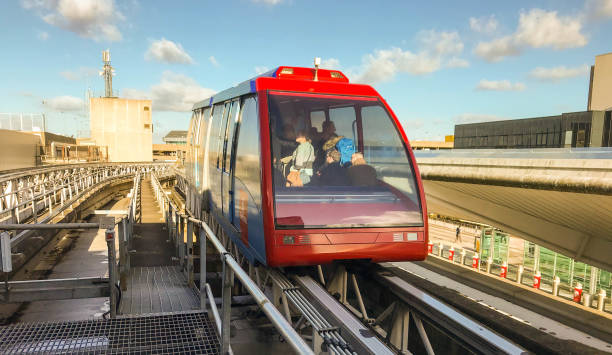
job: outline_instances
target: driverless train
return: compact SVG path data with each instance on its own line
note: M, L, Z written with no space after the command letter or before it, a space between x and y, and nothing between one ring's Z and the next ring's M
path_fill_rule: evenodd
M373 262L423 260L427 254L428 232L425 196L414 156L405 134L396 117L384 99L371 86L351 83L341 71L298 67L281 66L195 104L188 131L185 169L187 182L186 205L190 214L202 219L205 214L216 221L251 263L273 266L297 266L356 260Z

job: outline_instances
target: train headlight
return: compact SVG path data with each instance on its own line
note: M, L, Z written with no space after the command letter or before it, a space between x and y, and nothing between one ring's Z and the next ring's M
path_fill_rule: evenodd
M295 236L291 235L287 235L283 236L283 244L295 244Z

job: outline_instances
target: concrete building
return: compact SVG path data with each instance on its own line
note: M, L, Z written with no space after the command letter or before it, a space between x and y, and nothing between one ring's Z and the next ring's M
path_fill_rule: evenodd
M162 140L167 144L186 145L187 139L187 131L173 130L168 133Z
M591 72L587 110L592 111L607 111L612 110L612 53L595 56L595 65L591 67Z
M7 170L34 167L40 165L40 138L29 133L22 132L11 130L0 129L0 171Z
M183 165L187 147L185 144L153 144L152 148L153 152L153 161L158 161L177 162L177 161Z
M153 131L151 107L151 100L136 100L111 97L90 98L90 115L91 137L97 146L108 146L108 161L112 162L145 161L152 161L152 135Z
M466 124L456 125L454 148L459 149L488 149L511 148L552 148L575 147L607 147L612 145L612 124L611 111L585 111L581 112L565 113L555 116Z

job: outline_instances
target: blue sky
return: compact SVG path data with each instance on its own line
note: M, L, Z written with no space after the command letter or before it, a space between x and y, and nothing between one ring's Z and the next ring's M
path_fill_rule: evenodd
M25 0L1 3L0 14L2 53L1 59L0 112L46 112L50 130L61 134L87 136L89 127L84 100L89 87L97 97L103 94L103 80L97 75L101 67L101 51L108 48L117 74L112 85L121 97L152 98L156 142L171 129L186 129L192 103L249 78L261 71L281 65L311 66L314 56L322 57L323 66L344 71L351 81L368 83L374 86L389 103L401 121L410 140L437 139L452 133L456 123L539 116L586 110L590 66L596 55L612 51L612 0L562 1L426 1L354 1L252 0L200 1Z

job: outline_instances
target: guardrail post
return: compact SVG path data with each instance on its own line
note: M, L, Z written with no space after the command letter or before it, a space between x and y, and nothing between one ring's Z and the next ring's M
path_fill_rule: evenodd
M205 230L200 225L199 232L199 239L200 246L199 244L200 254L200 298L201 310L206 310L206 291L205 287L206 283L206 242L207 238ZM212 299L211 302L215 302Z
M175 254L179 262L180 267L183 263L181 259L181 248L182 246L180 238L180 229L181 219L180 215L178 211L174 211L173 216L174 220L173 231L172 230L175 240Z
M186 262L188 250L187 242L186 237L187 239L187 220L188 216L186 215L182 215L181 222L180 243L181 241L181 265L186 271L187 260Z
M226 260L228 254L222 255L223 271L222 302L222 310L221 321L222 325L221 336L221 354L229 354L230 336L231 307L231 292L233 284L233 273ZM210 301L214 303L214 300Z
M524 271L524 267L523 265L519 265L517 273L517 283L522 284Z
M554 296L558 296L560 285L561 282L559 277L557 276L555 276L553 281L553 285L552 294Z
M582 295L582 303L585 307L589 307L590 309L592 301L591 300L591 294L587 292L584 292Z
M0 232L0 271L6 273L7 280L8 282L8 275L12 270L12 258L10 238L10 234L7 232ZM7 290L7 297L8 295L8 283L6 284Z
M172 206L168 201L167 204L167 221L168 225L167 226L170 240L171 239L172 241L173 235L172 231L173 225L173 217ZM160 193L162 194L162 198L165 202L165 191L162 189Z
M115 245L115 231L112 229L106 229L105 235L107 244L108 256L109 279L110 295L110 314L111 318L116 318L116 304L117 300L116 289L117 277L115 269L116 264Z
M605 301L606 295L606 291L603 289L602 288L598 294L597 309L600 311L604 311Z
M188 218L186 219L187 223L187 270L188 284L192 286L194 282L193 254L193 223Z
M127 273L126 264L127 254L128 254L126 245L127 237L126 218L121 220L121 221L118 227L119 235L119 271L119 280L122 292L127 290Z

